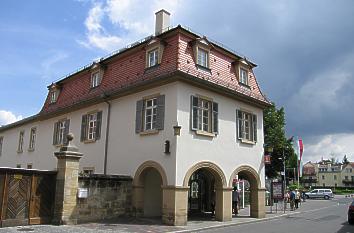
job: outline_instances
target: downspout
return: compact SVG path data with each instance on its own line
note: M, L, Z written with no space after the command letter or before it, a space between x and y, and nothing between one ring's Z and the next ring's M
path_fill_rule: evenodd
M107 100L105 100L105 104L106 102L108 106L107 115L106 123L107 121L106 128L105 142L104 155L104 175L107 175L107 166L108 148L109 135L110 121L111 103Z

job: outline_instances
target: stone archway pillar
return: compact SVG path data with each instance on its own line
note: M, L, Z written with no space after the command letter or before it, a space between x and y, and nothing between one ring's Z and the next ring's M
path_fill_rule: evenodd
M253 189L249 190L251 191L251 214L250 212L251 217L260 218L265 218L266 214L265 207L265 195L266 189L264 188L261 188L257 189Z
M188 195L189 187L163 186L162 188L163 192L162 218L163 223L170 225L179 226L187 224L188 208Z
M231 221L232 219L232 188L216 188L215 203L215 216L216 220L221 221Z
M133 196L132 200L133 204L133 213L135 216L136 217L142 217L144 214L144 186L140 185L133 185L132 190Z

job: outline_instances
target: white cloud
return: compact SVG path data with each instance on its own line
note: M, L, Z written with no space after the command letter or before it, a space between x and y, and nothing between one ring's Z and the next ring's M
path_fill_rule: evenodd
M340 162L345 154L350 161L354 162L354 143L353 145L354 138L354 134L327 134L329 135L319 136L315 138L310 138L308 142L304 141L304 148L305 146L303 157L303 162L310 161L315 162L320 160L321 158L330 159L333 154Z
M21 120L23 117L21 115L17 116L11 112L10 111L0 110L0 125L4 125L8 124Z
M68 54L61 51L52 51L50 55L45 59L41 62L41 77L46 80L52 80L53 78L57 78L57 74L55 72L54 74L53 65L54 65L68 57Z
M108 0L105 2L94 2L85 21L86 33L86 40L77 42L88 48L98 48L107 51L112 51L120 48L139 39L154 33L154 13L160 9L167 9L171 14L175 13L182 0L173 0L167 1L155 0L151 1L135 0ZM119 34L115 35L107 30L107 27L111 27L114 32Z

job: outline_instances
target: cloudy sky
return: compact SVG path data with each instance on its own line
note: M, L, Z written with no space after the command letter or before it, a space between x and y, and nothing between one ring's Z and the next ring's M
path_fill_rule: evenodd
M154 30L154 12L162 8L172 12L171 25L181 24L222 43L246 56L258 65L255 71L262 90L278 107L283 106L286 112L287 135L303 137L305 147L304 160L316 161L334 155L341 159L345 153L354 162L354 0L333 1L325 0L266 0L239 0L221 1L183 0L164 1L160 0L115 0L99 1L89 0L55 1L29 0L25 1L11 0L2 3L0 10L0 81L0 124L6 124L37 113L41 108L47 92L46 86L84 65L128 44L152 34Z

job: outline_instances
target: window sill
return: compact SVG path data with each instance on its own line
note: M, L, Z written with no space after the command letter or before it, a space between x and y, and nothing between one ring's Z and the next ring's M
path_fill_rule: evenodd
M200 69L208 72L211 73L211 69L202 65L198 64L196 64L197 69Z
M19 154L23 153L23 151L21 151L17 150L18 155Z
M98 89L100 87L100 83L99 85L95 86L94 87L90 86L90 91L92 91Z
M200 130L198 130L194 132L198 135L210 137L215 137L216 135L216 134Z
M95 139L89 140L90 139L82 141L85 143L83 144L87 144L96 142L96 140Z
M141 137L142 136L155 134L158 134L160 132L156 129L151 130L143 131L139 133Z
M34 148L30 148L29 147L28 152L32 152L36 150Z
M239 139L242 143L247 144L254 145L257 143L255 141L251 141L246 139L241 139L243 138Z
M160 65L161 64L157 64L153 66L149 66L145 67L145 72L154 71L152 70L158 69L158 68Z
M239 82L239 85L246 88L251 89L251 87L247 84L245 84L241 82Z

